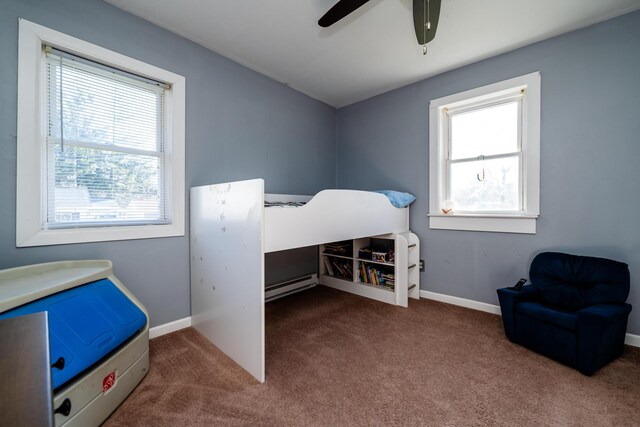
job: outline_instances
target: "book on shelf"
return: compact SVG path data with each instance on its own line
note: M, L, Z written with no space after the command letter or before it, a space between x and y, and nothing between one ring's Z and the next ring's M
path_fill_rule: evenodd
M394 246L394 240L385 239L371 238L370 243L371 250L373 254L372 260L380 262L386 262L393 263L395 259Z
M359 278L361 282L373 285L375 286L387 288L393 290L395 282L395 277L393 273L385 273L382 269L369 265L365 265L366 264L361 262L359 265Z
M334 274L333 269L331 263L327 257L323 257L326 270L327 274L328 274L331 276L335 275Z
M324 254L347 256L352 256L352 241L344 241L338 242L328 243L324 245Z
M395 258L394 250L390 249L383 251L376 251L369 247L365 247L358 250L358 259L378 262L382 262L393 263Z
M337 258L323 257L326 271L329 276L336 277L342 277L349 280L353 280L353 276L352 263L350 260L341 259Z
M358 258L366 260L371 260L372 258L372 253L371 248L367 247L366 247L359 249L358 256Z
M342 276L348 278L352 280L353 275L352 270L351 263L341 263L337 265L340 267L341 274Z

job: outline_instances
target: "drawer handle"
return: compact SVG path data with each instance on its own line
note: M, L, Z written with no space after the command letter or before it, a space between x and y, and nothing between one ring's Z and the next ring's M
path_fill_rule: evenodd
M60 370L64 369L65 364L65 360L63 357L59 357L56 362L51 365L52 368L56 368Z
M65 398L65 399L58 408L55 409L54 414L61 414L66 417L70 414L71 410L71 402L69 398Z

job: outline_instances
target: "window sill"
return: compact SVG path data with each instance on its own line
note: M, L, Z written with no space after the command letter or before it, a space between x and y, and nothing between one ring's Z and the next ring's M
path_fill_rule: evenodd
M485 215L463 214L446 215L442 214L429 214L429 227L432 229L441 229L471 231L531 234L536 234L536 229L537 215Z
M120 226L85 228L73 228L49 230L40 230L33 233L27 233L21 236L18 232L17 241L17 247L25 247L83 243L141 239L184 236L184 225L171 224L160 225Z

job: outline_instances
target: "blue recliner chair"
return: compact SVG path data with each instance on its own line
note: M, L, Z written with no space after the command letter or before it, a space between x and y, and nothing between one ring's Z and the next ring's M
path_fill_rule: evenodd
M530 286L524 286L520 291L509 288L497 289L501 308L505 332L510 340L579 370L582 374L591 375L598 369L621 355L623 351L628 317L632 306L626 303L630 288L630 276L627 264L607 259L572 255L562 253L546 252L537 255L530 265Z

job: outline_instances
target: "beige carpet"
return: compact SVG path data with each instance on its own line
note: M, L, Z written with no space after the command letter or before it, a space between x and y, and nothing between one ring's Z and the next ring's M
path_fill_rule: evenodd
M294 425L422 425L445 426L623 426L640 425L640 349L627 347L622 357L589 377L509 342L505 337L498 316L425 300L411 302L407 310L322 287L317 288L267 304L266 350L267 380L261 385L191 328L151 340L151 369L146 378L106 422L106 426Z

